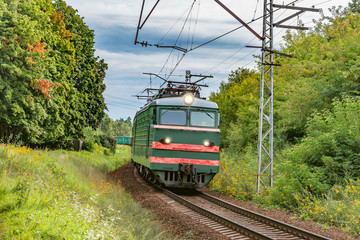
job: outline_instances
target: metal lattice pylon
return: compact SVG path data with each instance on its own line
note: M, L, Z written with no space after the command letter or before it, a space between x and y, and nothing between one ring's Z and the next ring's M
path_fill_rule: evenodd
M258 195L260 192L261 185L273 187L273 65L274 61L273 46L273 0L264 0L263 36L262 44L261 69L260 98L259 117L258 149L257 178L256 191ZM268 178L266 181L263 177L267 173Z

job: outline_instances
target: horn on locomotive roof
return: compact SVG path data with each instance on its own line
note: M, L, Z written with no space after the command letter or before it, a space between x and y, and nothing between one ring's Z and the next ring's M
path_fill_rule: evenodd
M141 94L148 93L145 95L135 95L139 99L146 99L149 101L156 99L167 97L174 97L183 95L187 93L191 93L195 96L200 98L200 93L201 87L209 87L205 84L199 84L199 82L207 78L213 78L213 75L191 74L191 70L186 70L185 81L170 81L162 77L157 74L151 73L143 73L143 74L153 76L157 77L164 81L159 88L146 88ZM192 77L201 78L194 81L196 82L191 82Z

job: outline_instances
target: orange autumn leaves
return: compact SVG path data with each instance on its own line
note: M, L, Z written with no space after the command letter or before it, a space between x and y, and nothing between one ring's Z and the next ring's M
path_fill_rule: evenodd
M34 84L33 86L41 91L41 92L45 97L49 99L53 99L53 97L49 94L53 92L53 88L55 88L60 84L53 83L45 79L36 79ZM31 44L27 44L27 52L36 53L37 53L39 58L44 59L45 59L45 54L49 52L49 49L46 49L47 44L44 42L39 41L41 40L37 40L35 43ZM36 64L38 63L34 61L32 57L26 57L27 61L32 64Z

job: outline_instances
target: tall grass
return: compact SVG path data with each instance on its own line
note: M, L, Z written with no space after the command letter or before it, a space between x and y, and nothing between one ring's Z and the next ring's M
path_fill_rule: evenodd
M117 149L115 156L102 154L105 150L99 147L93 152L39 151L11 145L0 145L0 239L7 239L153 239L167 239L171 237L162 231L162 227L154 221L151 213L143 209L130 198L121 188L106 180L106 173L128 162L129 156L129 148L123 147Z

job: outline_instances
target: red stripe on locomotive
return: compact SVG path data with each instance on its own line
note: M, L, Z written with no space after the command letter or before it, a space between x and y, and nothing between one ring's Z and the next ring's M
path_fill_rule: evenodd
M152 143L152 147L153 149L172 150L186 151L203 152L209 152L218 153L219 151L219 146L206 147L202 145L198 145L182 144L164 144L160 142L154 142Z
M220 166L219 165L220 161L218 160L205 160L193 159L175 158L156 157L150 157L150 162L153 163L159 163L174 164L185 163L197 165Z

